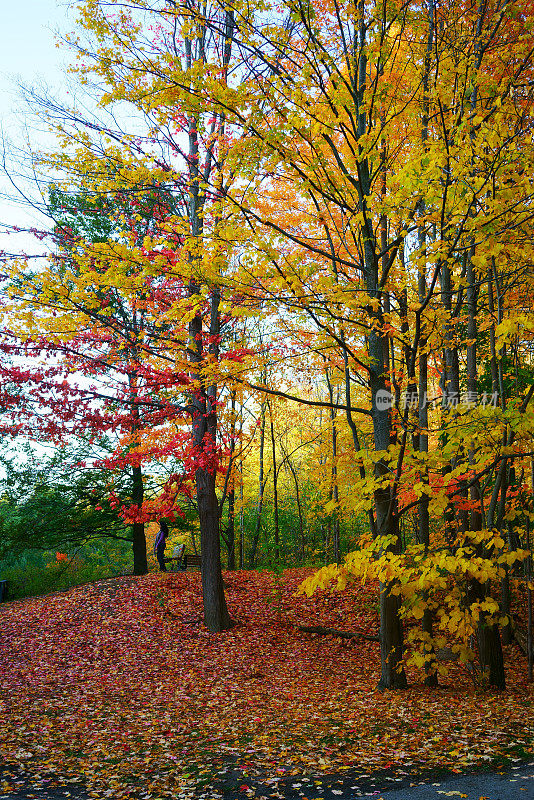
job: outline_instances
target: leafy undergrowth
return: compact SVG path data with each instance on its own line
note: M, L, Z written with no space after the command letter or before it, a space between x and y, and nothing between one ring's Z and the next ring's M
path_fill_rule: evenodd
M295 624L313 624L375 633L377 626L376 589L356 586L341 594L295 597L294 591L307 572L288 569L279 580L270 573L240 572L225 575L228 604L237 626L223 634L208 634L201 622L200 575L180 573L103 581L62 594L6 604L0 609L1 643L2 754L8 761L38 776L48 771L68 779L81 778L93 797L218 797L231 776L239 776L234 796L247 796L247 780L262 778L276 787L276 779L360 770L368 774L390 768L411 771L448 767L456 770L532 751L531 729L533 691L526 682L526 664L515 647L507 648L508 691L495 694L476 692L467 671L453 663L445 686L434 692L423 687L420 674L410 674L411 688L402 693L378 692L378 644L359 639L347 641L298 632Z

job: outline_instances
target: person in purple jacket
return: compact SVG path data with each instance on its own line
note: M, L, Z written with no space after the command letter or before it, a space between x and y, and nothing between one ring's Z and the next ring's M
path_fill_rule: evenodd
M159 530L154 543L154 554L158 560L160 571L167 572L166 568L164 554L165 553L166 541L169 534L168 526L165 520L161 520Z

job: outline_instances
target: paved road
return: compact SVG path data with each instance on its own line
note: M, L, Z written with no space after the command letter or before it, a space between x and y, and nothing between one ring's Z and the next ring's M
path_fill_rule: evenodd
M417 783L412 779L395 777L394 774L377 776L364 775L351 778L345 776L340 780L332 776L321 780L292 778L279 781L275 780L258 783L242 778L232 786L221 787L221 792L202 794L202 800L210 800L215 797L227 800L267 799L300 800L358 800L362 798L390 800L445 800L449 797L467 800L534 800L534 761L513 768L505 772L474 773L431 780L424 783ZM40 780L30 779L28 775L15 770L4 770L0 769L0 800L89 800L89 796L79 784L57 783L45 777Z
M416 786L391 789L380 791L375 790L371 793L352 793L344 796L339 800L347 800L358 797L374 798L376 800L382 796L385 800L444 800L448 797L455 798L467 798L467 800L534 800L534 762L513 769L505 774L487 773L457 776L437 782L431 782Z
M284 780L277 784L269 781L259 785L252 782L248 792L245 778L242 786L236 785L223 793L224 800L243 800L247 798L280 798L284 800L357 800L368 798L388 800L444 800L448 797L469 800L534 800L534 761L507 770L487 772L475 772L461 775L434 777L425 780L402 773L361 774L338 776L325 776L321 780L292 778Z

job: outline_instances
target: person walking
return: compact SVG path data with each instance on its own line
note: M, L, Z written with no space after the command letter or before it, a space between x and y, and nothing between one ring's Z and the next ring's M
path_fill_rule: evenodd
M160 571L165 572L166 570L165 560L164 556L167 538L169 534L168 526L165 520L161 520L159 530L154 543L154 554L156 557L159 565Z

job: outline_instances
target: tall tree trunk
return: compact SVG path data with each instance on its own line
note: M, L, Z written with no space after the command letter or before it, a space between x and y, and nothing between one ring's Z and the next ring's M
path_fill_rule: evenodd
M143 522L134 522L132 527L133 541L133 551L134 567L133 571L135 575L142 575L147 574L148 570L146 547L145 527ZM143 504L144 492L142 473L140 465L132 467L132 501L140 510Z
M419 452L428 455L428 358L426 347L428 339L424 321L419 322L423 328L420 343L418 399L418 425L417 444ZM423 70L423 110L421 132L421 140L426 150L428 140L429 112L429 86L435 30L434 9L434 0L428 0L427 7L428 28L426 49ZM422 631L426 640L424 647L428 657L425 663L425 685L434 688L438 686L437 664L433 643L433 612L427 608L423 612ZM427 235L424 225L420 225L418 231L419 245L421 249L421 265L418 278L418 290L419 302L423 305L427 292ZM427 554L430 542L429 498L427 494L423 494L420 501L418 516L418 537ZM425 487L429 485L428 464L425 460L421 480ZM421 213L425 214L426 208L424 197L421 202Z
M255 527L250 555L250 568L254 570L261 528L263 504L265 488L267 479L264 476L264 457L265 443L266 421L266 403L261 403L261 410L260 440L259 453L259 467L258 490L258 496Z
M505 674L500 632L497 624L493 623L486 612L481 612L477 629L477 638L481 668L487 674L490 687L505 689ZM467 256L466 272L467 284L468 335L467 358L467 386L468 400L476 402L478 387L477 360L477 317L478 287L473 260L476 251L473 243ZM483 28L487 9L486 2L479 2L476 35L474 50L474 69L476 74L480 68L484 48L483 41ZM481 487L478 481L471 486L470 495L472 509L469 522L471 530L476 531L482 529ZM487 595L486 585L471 579L470 593L476 601L483 602ZM478 101L478 81L475 79L470 99L471 111L475 114ZM469 455L470 464L474 464L475 454L471 448ZM482 549L480 555L485 555Z
M134 566L133 571L135 575L146 575L148 571L145 530L144 522L137 521L132 524L132 543ZM140 433L142 426L138 402L138 375L136 370L128 371L128 381L130 401L130 411L132 419L132 451L140 447ZM144 497L144 488L141 463L133 463L132 468L132 503L141 513ZM137 350L135 345L132 349L134 358L137 358Z
M454 340L456 336L453 312L451 274L449 264L444 261L441 265L441 301L446 314L443 329L444 348L443 353L443 373L441 378L443 422L442 427L446 431L448 418L455 414L460 395L460 378L458 350ZM454 506L450 503L444 513L445 531L445 536L449 545L453 545L456 535L456 518ZM456 463L445 463L442 470L445 475L451 472ZM441 434L443 445L448 434L446 432Z
M228 570L235 570L235 490L233 485L228 496L228 522L226 530L227 563Z
M488 309L492 322L489 332L490 336L490 366L492 385L492 394L495 398L500 397L501 408L505 409L504 387L502 377L502 366L497 359L496 338L495 329L496 325L495 316L495 308L493 288L494 275L496 268L495 259L493 258L493 265L489 268L487 277L488 291ZM502 627L502 644L510 644L512 640L512 631L510 621L510 605L511 601L509 573L509 567L506 563L503 567L506 572L501 580L501 593L500 610L501 616L508 616L510 622ZM504 519L508 482L506 474L502 480L500 505L497 526L502 538L506 538L503 534ZM497 322L502 321L497 318Z
M228 570L235 570L235 491L234 466L235 446L236 424L236 394L233 390L231 393L231 419L230 442L229 474L228 479L230 487L228 494L228 516L227 525L223 537L227 551L227 566Z
M407 687L406 675L401 664L403 653L403 634L402 623L399 615L400 597L391 593L394 585L380 582L380 634L381 656L381 676L378 687L385 689L398 689ZM379 319L376 328L371 329L369 336L369 351L372 368L370 374L373 422L374 447L376 451L387 451L390 444L391 432L390 409L383 403L383 398L390 396L386 383L386 376L383 360L384 349L383 319ZM396 536L398 532L397 520L391 512L395 500L391 496L389 465L380 457L375 464L374 476L377 483L387 479L388 487L375 489L374 496L377 533L378 538Z
M534 652L533 629L533 592L531 588L532 570L532 558L530 528L530 521L527 516L526 525L526 548L528 552L525 564L524 563L525 576L527 584L527 647L528 669L528 679L530 683L534 680ZM534 495L534 459L531 459L531 481L532 491Z
M339 511L338 511L339 497L337 459L337 440L336 411L333 406L334 400L333 387L330 378L330 373L327 367L325 373L329 394L330 402L332 405L330 412L331 429L332 463L331 477L332 483L332 498L336 505L336 507L332 515L332 539L333 559L336 563L340 563L340 542ZM339 397L336 401L339 402Z
M201 537L202 581L204 616L204 622L209 631L218 632L229 629L232 625L227 608L224 592L221 568L220 553L219 522L219 513L218 502L215 489L215 471L210 472L206 469L198 469L196 473L197 495L197 501L199 512Z
M417 449L426 456L428 452L428 358L425 348L428 340L424 330L421 337L421 351L419 357L418 414L418 431L416 439ZM428 657L425 663L425 685L434 688L438 686L437 663L433 644L431 644L433 637L433 614L429 608L425 608L422 621L422 631L426 640L425 645L425 651ZM420 543L424 545L426 554L429 550L430 538L429 495L424 493L420 500L418 512L418 538ZM418 286L419 302L423 303L426 296L427 287L426 282L426 265L424 257L426 253L426 235L423 229L419 230L419 242L422 247L422 255L423 265L419 273ZM429 486L428 463L424 461L420 478L425 487Z
M371 177L372 167L362 151L358 164L359 211L365 221L362 232L364 273L367 292L376 304L368 309L370 321L367 350L369 361L369 384L371 395L374 449L378 453L387 451L391 438L391 424L390 407L383 401L391 395L386 383L387 378L384 361L384 353L390 349L383 314L383 290L379 278L379 258L376 239L372 227L369 203L371 196ZM405 672L402 666L403 644L403 629L399 614L400 598L391 593L392 585L380 583L380 626L381 672L379 687L384 689L405 688L407 684ZM354 47L357 57L353 74L353 95L357 111L357 137L362 138L368 134L368 117L365 103L368 71L367 42L367 25L365 0L360 0L358 7L358 30ZM377 482L387 481L387 488L377 488L374 493L374 502L376 517L376 534L379 539L394 537L398 531L397 520L392 512L395 499L391 494L389 466L384 459L378 457L375 464L374 477Z
M477 638L480 662L482 671L487 674L489 685L495 688L504 689L506 684L503 655L499 627L491 620L486 612L480 612L477 630ZM476 341L478 332L476 319L477 315L478 286L472 260L475 254L474 246L469 255L466 272L467 282L468 337L467 358L467 391L469 400L476 403L478 388ZM470 491L472 510L470 516L470 530L477 531L482 529L481 492L479 483L475 481ZM470 589L470 594L473 601L484 602L487 596L486 585L472 578ZM469 459L472 465L476 454L471 449ZM479 554L484 556L484 551Z
M202 375L203 346L202 341L202 316L198 311L189 324L189 349L192 377L197 387L192 399L192 438L196 457L202 465L196 469L195 475L200 526L204 620L206 627L214 633L229 629L232 624L227 608L223 585L220 554L219 507L216 491L216 473L217 463L216 446L217 422L216 401L217 387L212 384L206 387ZM211 293L210 342L210 353L216 357L220 331L219 313L220 293L217 287L213 287ZM188 288L192 298L199 294L198 284L192 280Z
M300 498L300 493L297 474L295 469L289 459L287 459L288 466L293 476L296 494L296 499L299 518L300 538L300 552L301 562L304 563L305 551L305 542L304 523L301 503Z
M240 444L240 457L238 470L239 478L239 557L238 562L240 571L245 568L245 546L244 523L244 497L243 474L243 464L242 449ZM240 408L240 418L239 433L240 431L239 441L242 442L243 424L243 403L241 397Z
M421 341L421 350L419 358L418 413L418 434L417 438L418 450L426 456L428 452L428 357L425 349L427 342L427 338L424 332ZM434 688L438 686L437 664L433 645L429 644L433 638L433 618L432 611L426 607L423 614L422 630L427 640L424 646L429 658L425 662L425 685ZM418 518L418 534L419 542L425 546L425 554L429 549L430 537L429 495L423 494L420 500ZM419 302L423 303L426 296L426 263L420 270L418 286L419 292ZM425 460L420 480L428 488L429 482L428 465ZM426 238L424 230L420 230L419 239L425 253Z
M239 569L242 570L245 568L245 548L244 525L244 508L243 485L243 466L241 461L240 468L240 473L239 494L240 498L239 519Z
M204 620L206 626L212 633L229 629L232 624L226 604L223 585L220 554L219 507L216 491L217 453L217 385L206 380L204 375L205 357L203 339L204 335L199 282L197 277L201 272L201 253L204 222L205 186L212 180L217 187L218 193L222 198L222 164L224 160L224 115L220 116L217 134L221 143L220 157L215 181L212 176L213 160L209 155L201 173L198 118L194 111L187 115L188 131L188 162L189 166L188 201L191 276L188 286L188 293L195 313L189 324L188 356L193 389L191 401L191 433L194 455L198 465L195 472L197 501L200 523ZM220 287L212 284L209 291L210 321L206 327L210 342L208 352L213 362L218 362L220 335ZM198 62L205 64L205 43L206 29L204 21L184 38L184 55L187 69L192 69ZM230 59L233 27L233 12L227 10L223 35L222 81L226 81L226 70ZM213 226L216 230L220 221L216 219Z
M276 460L276 448L273 416L271 404L269 402L270 420L270 428L273 466L273 491L274 513L274 526L275 548L275 559L277 563L280 561L280 545L279 522L278 493L278 472Z

